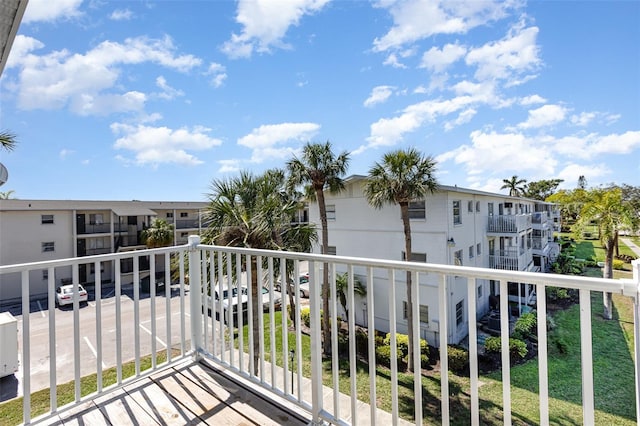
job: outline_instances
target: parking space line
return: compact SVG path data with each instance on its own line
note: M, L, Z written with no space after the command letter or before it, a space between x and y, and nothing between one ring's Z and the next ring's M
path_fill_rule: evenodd
M46 317L46 313L45 315L44 310L39 300L36 301L40 311L41 316L44 318Z
M166 343L162 341L159 337L156 336L156 341L160 343L165 348L167 347ZM140 329L141 328L150 335L152 335L151 331L149 330L141 324L139 324Z
M97 359L97 353L95 349L90 342L87 336L84 336L84 338L85 342L93 354L96 359ZM106 367L106 366L103 360L102 364L102 368L105 369Z

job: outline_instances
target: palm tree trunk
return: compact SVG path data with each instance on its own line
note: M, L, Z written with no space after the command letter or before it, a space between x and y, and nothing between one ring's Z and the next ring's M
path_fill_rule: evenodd
M414 334L413 319L413 305L411 285L411 272L407 270L406 277L407 307L408 335L409 352L408 357L408 370L413 373L415 366L415 361L413 357ZM405 239L405 245L406 261L411 261L412 255L412 248L410 222L409 215L408 202L400 203Z
M603 278L613 278L613 257L615 242L617 238L617 233L613 239L608 240L605 245L606 255L605 260L605 264L603 272ZM609 320L613 319L612 304L612 293L608 292L603 292L603 315L604 319Z
M331 354L331 342L329 310L329 295L328 264L324 262L323 269L322 294L322 301L323 319L322 324L323 346L323 353L328 356ZM323 187L315 188L317 201L319 206L322 231L322 254L327 254L328 248L328 228L326 210Z

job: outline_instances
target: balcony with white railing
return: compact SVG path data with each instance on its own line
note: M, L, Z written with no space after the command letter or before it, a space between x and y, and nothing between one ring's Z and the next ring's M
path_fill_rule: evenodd
M490 235L517 234L532 228L532 214L519 214L517 215L501 215L488 217L488 223L487 234Z
M640 260L634 263L634 279L616 280L408 262L199 245L198 237L190 237L190 245L0 267L1 285L17 278L22 288L22 301L14 311L19 321L20 370L15 393L21 397L24 423L47 424L63 421L142 424L179 422L286 424L479 424L566 423L598 424L609 418L599 400L608 396L594 380L594 368L620 368L616 365L594 366L592 292L606 291L632 299L635 339L630 354L636 373L627 379L626 395L639 395L638 358L640 354ZM468 344L469 361L464 390L458 377L449 372L448 343L454 331L466 326L469 342L480 342L478 285L489 280L499 283L500 294L508 295L508 282L527 283L535 286L537 296L535 337L537 352L535 393L522 389L512 381L509 345L510 315L499 315L501 374L491 379L480 377L481 346ZM571 404L558 403L549 366L547 307L544 294L551 287L579 292L579 334L581 383L577 419L561 411ZM436 379L425 379L420 368L411 373L399 370L397 334L403 327L402 301L406 292L406 271L411 273L412 300L424 300L424 296L435 294L428 313L438 339L432 343L441 373ZM94 295L84 307L76 297L70 309L55 309L55 281L63 271L72 270L72 282L77 286L79 265L94 261L96 274ZM349 280L345 290L348 315L342 322L339 297L329 297L331 353L323 357L320 281L326 264L332 295L337 295L336 276L348 271ZM140 290L140 258L148 258L152 277L161 264L164 271L172 271L173 280L158 291L152 285L148 295ZM379 369L376 357L376 325L387 324L391 347L389 368ZM298 280L293 280L293 296L275 292L275 282L286 282L285 264L292 277L308 271L310 298L301 299ZM48 270L48 299L30 300L31 271ZM257 279L268 290L256 300L251 291L228 292L221 298L208 297L211 283L218 289L250 285ZM133 285L122 284L120 266L123 259L133 263ZM249 309L230 316L219 314L246 297ZM104 285L100 275L102 262L115 272L112 285ZM414 330L420 331L424 313L418 303L413 303ZM39 389L58 388L58 392L49 392L45 408L35 403ZM536 400L536 416L522 418L523 395L527 405ZM366 296L355 296L354 276L366 283ZM499 297L496 314L510 312L508 297ZM417 338L407 352L420 361L421 347ZM502 396L490 401L488 381L494 382ZM464 295L463 316L451 297L453 293ZM635 414L621 418L629 424L635 424L640 408L636 402ZM69 399L58 386L70 382ZM305 301L310 311L306 318L301 305ZM495 411L487 417L484 411L489 404ZM277 304L288 308L278 311Z

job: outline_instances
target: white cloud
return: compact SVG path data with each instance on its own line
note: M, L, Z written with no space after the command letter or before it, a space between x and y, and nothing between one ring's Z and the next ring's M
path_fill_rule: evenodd
M390 66L394 68L402 69L406 69L408 67L399 61L398 56L398 55L394 54L396 53L392 53L387 56L387 57L382 64Z
M383 103L393 94L394 86L389 86L384 85L382 86L378 86L373 88L371 93L369 97L364 101L364 107L371 107L377 104Z
M133 17L133 13L131 10L127 9L115 9L109 17L111 20L118 21L131 20Z
M250 57L254 50L260 53L269 52L272 47L283 48L289 48L282 40L290 26L299 24L301 18L306 15L312 15L319 12L330 0L293 0L284 2L268 0L239 0L237 10L236 21L243 26L242 32L238 34L232 34L231 39L224 43L221 50L232 58Z
M462 58L466 53L466 48L457 44L446 44L441 50L434 46L428 51L423 54L422 60L420 67L439 73L444 71L447 67Z
M211 84L216 88L220 87L224 82L227 78L226 69L223 65L216 63L211 63L205 75L211 75Z
M544 127L553 125L563 121L568 111L567 109L559 105L548 104L539 108L529 111L527 120L517 125L518 127L523 129Z
M149 165L156 166L163 163L173 163L185 165L197 165L204 162L186 151L198 151L207 150L221 144L221 140L212 138L207 135L210 129L199 126L188 128L172 129L165 127L154 127L142 125L131 125L123 123L114 123L110 126L113 133L120 136L114 143L114 149L130 151L135 154L134 163L138 165ZM122 159L127 157L118 156Z
M7 69L19 66L25 61L25 57L32 51L44 48L45 44L34 38L19 34L15 37L7 62L6 67Z
M163 76L156 77L156 86L160 88L162 92L156 95L163 99L170 100L179 97L184 96L184 91L180 90L174 88L169 85L166 80Z
M239 171L240 171L240 160L234 159L229 159L227 160L220 160L219 159L218 164L220 164L220 168L218 170L219 173L235 173Z
M469 122L476 114L477 112L475 109L471 108L461 112L455 120L446 122L444 126L445 131L449 131L456 127Z
M535 104L539 104L547 102L547 100L536 94L528 96L527 96L520 99L520 104L524 106L532 105Z
M63 149L59 152L59 156L61 159L65 159L69 156L75 152L74 150L64 149Z
M596 117L596 113L592 112L583 112L578 115L573 115L571 116L571 120L572 124L574 124L578 126L586 126L593 121Z
M528 73L537 69L541 64L541 60L538 56L539 49L536 43L538 27L531 27L525 28L520 24L511 28L508 35L501 40L488 43L478 48L470 49L465 59L467 64L478 66L474 76L479 80L511 79L523 73Z
M393 19L393 27L383 37L374 39L374 50L379 52L397 48L405 44L410 44L437 34L463 34L475 27L503 18L511 8L520 6L517 1L457 1L451 2L440 0L378 0L375 6L388 10Z
M19 78L18 107L25 110L38 109L59 109L67 106L74 112L81 115L96 114L105 114L121 111L141 111L147 96L137 91L123 92L118 83L121 72L120 66L140 64L149 62L182 72L185 72L201 64L201 60L191 55L178 55L170 37L155 39L140 37L127 39L122 43L105 41L84 54L73 54L66 50L56 51L40 56L30 52L34 49L43 48L42 44L33 39L21 39L21 52L14 60L13 66L20 66Z
M78 17L82 15L79 9L83 0L57 0L53 1L49 0L29 0L22 22L27 23L43 21L48 22L53 22L60 19L70 19Z
M286 146L287 143L295 142L296 146L300 141L306 141L313 137L320 128L320 125L313 123L280 123L282 124L264 125L254 129L250 134L238 139L238 145L249 147L252 151L251 161L255 163L260 163L270 158L283 159L293 154L297 151L297 147Z

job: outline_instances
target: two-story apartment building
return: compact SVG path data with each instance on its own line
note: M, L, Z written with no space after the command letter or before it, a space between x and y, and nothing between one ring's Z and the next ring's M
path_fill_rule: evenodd
M199 234L202 228L201 214L208 203L202 202L98 201L50 200L27 200L10 199L0 201L0 265L15 264L118 252L146 248L141 238L141 233L155 218L164 219L174 227L173 245L185 244L190 234ZM20 297L20 276L7 275L0 277L0 304ZM48 270L43 270L40 277L31 277L30 293L34 296L46 293ZM79 264L79 283L90 283L95 281L95 264ZM101 268L101 281L113 281L114 272L112 263L102 263ZM56 285L71 282L72 270L56 270ZM133 265L126 262L120 266L124 281L131 278ZM141 259L140 269L144 272L146 259Z
M412 261L524 271L545 271L559 251L553 240L554 220L558 213L553 205L539 201L450 186L441 185L435 193L411 203L409 207L412 235ZM338 194L325 194L328 220L329 240L329 253L347 256L404 260L404 235L399 206L389 205L377 210L369 206L363 191L366 178L362 176L351 176L345 180L345 190ZM420 276L420 335L434 345L438 346L438 283L436 277ZM451 326L449 341L456 344L467 335L467 291L460 278L449 277L447 294ZM497 282L478 279L476 295L479 316L486 314L491 308L491 296L497 296L500 290ZM518 311L535 302L535 295L530 285L512 283L509 287L509 297ZM388 298L388 277L374 275L373 287L366 282L366 276L355 274L380 301ZM376 329L383 331L389 331L388 312L378 309L375 313ZM399 298L395 311L403 313L398 328L399 332L406 333L406 300ZM366 305L362 298L356 309L356 322L366 326ZM312 203L309 209L310 222L320 224L317 205Z

